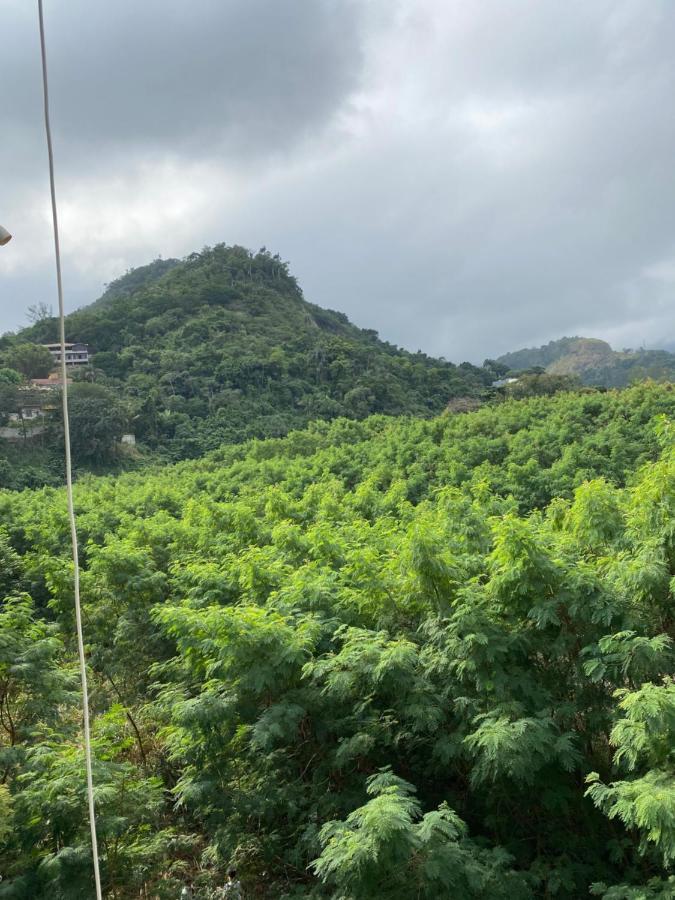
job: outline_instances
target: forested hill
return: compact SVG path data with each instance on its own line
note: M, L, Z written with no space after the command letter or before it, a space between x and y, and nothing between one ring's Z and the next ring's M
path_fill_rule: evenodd
M214 898L229 864L238 866L245 897L263 900L562 900L673 900L675 847L675 686L673 593L675 589L675 387L650 383L620 392L566 393L491 406L460 416L319 422L283 438L224 446L206 457L116 478L82 478L75 486L82 552L82 592L93 718L97 823L104 896L118 900L173 900L190 884L195 898ZM63 489L0 493L0 899L7 900L87 900L94 896L77 685L69 537Z
M675 380L675 353L664 350L627 350L615 351L606 341L580 337L565 337L540 347L511 352L499 357L498 362L506 366L514 373L536 367L543 367L551 375L568 375L578 377L582 383L590 386L621 387L648 378L656 380Z
M345 315L308 303L285 263L265 250L252 254L240 247L220 245L182 260L158 260L113 282L99 301L67 316L67 340L87 342L91 347L96 380L124 399L129 423L138 440L152 447L166 448L174 458L195 456L226 441L280 435L309 421L344 416L360 418L372 413L428 415L440 412L452 397L479 394L495 376L492 372L466 364L460 366L397 348L379 339L376 332L354 327ZM0 343L0 351L12 341L44 342L56 339L56 320L45 319Z

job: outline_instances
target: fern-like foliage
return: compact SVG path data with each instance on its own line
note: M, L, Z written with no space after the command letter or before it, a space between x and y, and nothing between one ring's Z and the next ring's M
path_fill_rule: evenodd
M525 898L531 896L525 880L509 872L509 857L503 853L482 851L468 840L466 824L445 804L423 816L413 787L386 769L368 779L367 792L371 799L353 812L343 821L332 821L323 826L319 837L324 850L312 865L318 876L333 889L332 898L399 900L412 896L426 900L461 897Z

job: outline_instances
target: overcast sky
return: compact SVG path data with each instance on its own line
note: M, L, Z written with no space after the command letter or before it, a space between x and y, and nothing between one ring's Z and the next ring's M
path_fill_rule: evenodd
M189 0L118 0L114 3L45 0L67 306L71 309L97 298L106 282L159 256L180 256L217 241L269 248L288 260L310 301L346 312L353 321L400 345L452 359L474 361L569 334L604 337L617 346L675 346L675 5L671 0ZM0 220L16 237L0 253L0 331L21 326L30 303L55 302L35 2L0 0Z

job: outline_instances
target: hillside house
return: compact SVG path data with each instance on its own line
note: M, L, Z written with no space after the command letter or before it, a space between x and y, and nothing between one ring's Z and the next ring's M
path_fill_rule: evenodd
M46 430L49 418L61 407L60 389L64 386L59 372L52 372L48 378L31 379L28 385L21 386L15 407L12 411L5 411L6 423L0 427L0 439L11 441L25 440L39 435ZM72 379L68 378L67 385L72 384Z
M34 421L43 417L45 414L44 408L40 405L33 403L32 403L22 406L20 412L13 412L9 414L8 418L10 422L29 421Z
M41 379L32 379L29 385L20 388L20 406L7 417L10 424L14 423L29 424L36 424L59 407L60 400L56 392L63 383L58 373L52 373L49 378ZM67 379L67 384L72 383L71 379Z
M61 388L63 384L60 374L56 372L52 372L47 378L39 378L31 379L30 382L31 386L36 389L42 391L49 391ZM72 383L72 379L67 379L65 384L69 385Z
M77 366L88 365L90 361L89 356L89 348L87 344L77 343L66 343L65 348L66 366ZM51 343L42 345L50 352L56 366L61 364L61 343Z

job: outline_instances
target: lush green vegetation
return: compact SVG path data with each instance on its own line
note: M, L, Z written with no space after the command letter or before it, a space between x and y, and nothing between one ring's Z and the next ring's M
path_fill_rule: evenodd
M538 348L525 349L505 354L497 362L509 370L517 372L541 366L554 376L577 376L583 384L591 386L623 387L643 379L666 380L675 380L675 354L664 350L633 350L613 351L609 344L601 340L577 337L565 337Z
M9 346L3 354L5 381L12 381L8 373L16 372L28 379L47 377L53 367L53 359L48 349L36 343L17 341Z
M150 472L80 480L76 487L83 557L83 593L95 721L95 774L105 896L174 898L189 881L206 897L230 861L236 861L249 896L276 898L579 898L593 893L608 900L673 897L671 868L675 847L675 701L672 646L675 561L675 454L672 427L675 393L670 385L645 384L621 393L562 393L429 420L377 416L361 421L317 422L284 438L223 447L205 458ZM0 741L0 898L88 898L92 896L74 649L68 532L61 489L0 493Z
M282 435L313 420L341 417L362 418L372 413L430 415L440 413L452 397L481 395L495 376L492 371L465 363L459 366L418 353L410 353L379 340L375 332L357 328L342 314L307 303L285 263L265 250L253 254L240 247L218 246L192 255L183 261L161 260L131 272L109 286L102 299L67 316L67 339L88 343L93 351L93 369L85 376L110 389L123 404L128 427L145 447L170 459L195 457L226 442ZM57 321L45 315L19 334L0 338L0 353L10 366L32 344L57 340Z
M23 381L3 380L3 372L12 373L10 369L0 370L0 426L12 426L13 439L0 442L0 488L18 489L60 484L64 481L62 398L59 390L46 392L33 389ZM77 472L84 471L104 473L118 471L135 464L135 455L124 451L119 441L128 425L126 404L109 388L101 384L80 381L73 384L69 392L69 411L71 426L71 444ZM26 418L26 414L37 407L41 414L33 418Z

